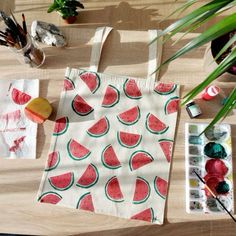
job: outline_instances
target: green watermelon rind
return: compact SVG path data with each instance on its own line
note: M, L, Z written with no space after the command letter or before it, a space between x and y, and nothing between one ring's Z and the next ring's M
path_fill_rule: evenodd
M152 113L148 113L146 117L146 120L145 125L147 130L153 134L159 134L157 135L164 134L166 132L168 132L166 131L170 128L169 127L168 125L164 130L158 131L154 131L149 127L148 123L148 119L151 114Z
M53 132L53 136L58 136L64 134L67 130L69 126L69 118L67 117L65 117L66 121L66 126L65 127L62 131L55 133L57 132Z
M69 146L70 148L70 144L73 139L70 139L68 143L67 144L67 151L70 158L76 161L80 161L86 159L91 153L91 151L90 151L85 155L83 157L79 158L76 157L71 154L70 150Z
M57 193L52 191L47 191L49 192L46 192L42 194L38 197L37 201L39 201L45 196L49 194L52 194L57 195L61 200L62 198L62 196L61 195Z
M78 112L74 107L74 100L77 95L76 95L73 100L72 99L71 106L72 108L75 113L81 116L86 116L93 112L95 110L88 104L91 108L91 110L85 113Z
M51 186L55 189L60 191L64 191L68 189L73 185L74 181L74 173L73 172L69 172L72 173L72 177L70 183L64 188L59 188L53 185L50 179L50 177L48 180Z
M102 105L102 107L106 108L110 108L115 106L120 100L120 92L117 88L112 85L107 85L110 87L111 87L116 91L117 97L116 102L115 100L112 104L108 105Z
M173 86L171 90L167 92L159 92L158 90L154 89L155 92L160 95L168 95L172 93L176 90L177 86L176 84L173 84Z
M64 80L67 80L72 84L73 88L74 89L75 89L75 85L73 79L72 81L69 77L65 77ZM67 91L69 90L64 90Z
M80 203L83 199L84 197L92 193L88 192L84 194L80 197L76 206L76 209L81 209L79 207Z
M138 114L136 118L133 122L127 123L129 122L125 122L118 116L120 115L117 115L117 119L123 124L129 126L134 124L138 122L141 116L140 112L140 108L138 107L137 106L138 110Z
M91 187L97 183L99 178L99 174L96 166L91 163L90 164L93 168L94 169L96 174L96 178L91 184L87 185L83 185L76 183L76 186L83 188L85 188L86 189Z
M46 167L44 171L50 171L54 169L59 165L60 161L60 154L57 150L57 158L58 156L56 164L48 168Z
M117 137L118 143L122 146L130 149L133 148L137 147L141 142L142 140L142 135L140 135L139 139L136 144L132 146L127 146L129 145L124 144L121 142L119 132L117 132Z
M117 166L110 166L105 163L104 158L104 153L107 149L108 148L112 145L110 144L106 146L103 150L101 155L101 159L102 163L105 167L109 169L114 169L112 170L120 168L121 166L121 164Z
M110 178L107 182L105 186L105 194L108 200L112 201L113 202L120 202L118 203L123 202L124 202L124 198L119 200L116 200L112 198L111 199L107 193L107 187L109 183L112 179L116 178L118 177L114 176Z
M101 134L97 135L90 133L88 130L86 131L88 135L92 137L97 138L101 137L105 135L109 132L110 128L110 124L108 119L106 118L108 117L105 117L107 125L107 128L105 132Z
M150 160L151 158L153 162L154 159L151 154L143 150L138 150L134 152L133 152L130 157L129 160L129 167L131 171L134 171L132 167L132 160L133 158L136 154L137 153L141 152L147 154L150 158Z
M167 111L167 107L172 100L178 99L179 101L179 97L177 96L170 98L165 104L165 105L164 109L165 115L169 115L169 113ZM170 112L170 114L171 114L171 113Z
M146 180L143 178L139 176L137 176L137 179L139 179L145 182L146 185L147 183L148 188L148 192L147 196L143 199L139 201L133 201L133 204L140 204L146 202L149 197L150 197L151 189L150 185L147 180Z
M79 77L80 76L85 73L91 73L96 75L97 86L96 87L93 91L90 91L94 94L99 88L101 83L100 80L100 76L95 72L87 71L83 71L79 73Z
M154 188L156 192L162 199L166 199L166 197L161 194L158 190L155 183L157 178L159 177L157 175L154 180Z
M129 80L130 79L126 79L125 84L124 82L123 89L125 94L128 98L137 100L142 98L142 95L137 97L133 97L128 95L126 92L126 87L125 89L126 85L126 84Z

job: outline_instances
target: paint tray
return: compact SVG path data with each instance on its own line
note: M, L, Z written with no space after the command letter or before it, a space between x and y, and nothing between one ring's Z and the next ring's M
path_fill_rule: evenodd
M205 188L194 172L194 170L201 176L229 211L234 212L233 180L232 156L231 135L231 127L227 124L221 124L215 126L200 136L199 135L205 128L209 124L197 123L186 123L185 130L185 139L186 187L186 211L189 213L225 213L225 210L220 205Z

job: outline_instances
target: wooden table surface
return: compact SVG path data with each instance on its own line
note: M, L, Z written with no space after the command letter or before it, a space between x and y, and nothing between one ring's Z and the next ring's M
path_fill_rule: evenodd
M219 216L205 215L191 215L186 213L185 208L184 124L190 120L184 108L180 111L170 178L170 185L166 208L165 224L161 226L136 221L128 220L49 205L36 203L35 199L46 159L51 137L52 129L66 66L77 67L87 67L89 63L92 36L96 27L104 25L109 25L115 28L108 40L103 51L100 71L107 73L145 77L147 69L147 29L152 28L164 27L174 20L173 18L166 20L160 24L157 22L176 8L177 4L173 4L174 0L133 0L125 2L107 0L107 1L92 0L84 1L85 9L80 14L76 24L71 26L65 25L56 13L47 14L46 10L51 0L16 0L15 14L18 19L23 11L26 15L28 26L35 19L52 22L61 27L68 40L68 46L64 49L58 49L44 46L46 57L45 65L40 69L32 69L18 63L13 54L5 48L0 47L0 79L9 78L15 79L28 78L40 79L40 95L48 98L53 105L55 111L51 119L43 125L39 126L37 144L37 160L8 160L0 159L0 233L13 233L45 235L136 235L174 235L178 236L185 235L217 236L236 235L236 224L226 215ZM203 60L205 45L180 58L161 70L160 81L172 81L182 85L182 94L187 92L203 79L206 74L203 68ZM219 108L219 98L212 102L199 102L204 114L198 119L192 120L198 122L208 122ZM191 34L172 47L170 41L163 48L163 60L169 56L189 39L196 36L197 32ZM234 160L236 156L236 122L235 115L230 115L225 121L231 124L233 132L232 137ZM236 78L228 79L224 77L218 80L218 85L227 92L236 85ZM236 174L236 164L233 170ZM125 30L136 30L131 32Z

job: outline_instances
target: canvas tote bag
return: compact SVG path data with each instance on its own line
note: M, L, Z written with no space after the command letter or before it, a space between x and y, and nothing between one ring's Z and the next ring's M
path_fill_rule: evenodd
M91 65L89 70L69 68L66 69L63 92L62 91L48 158L38 194L38 202L48 203L95 212L103 214L146 221L159 224L163 224L164 210L168 186L168 181L176 124L179 95L179 88L176 84L170 83L155 82L155 74L150 75L155 69L161 56L161 45L159 41L150 45L149 54L148 79L133 78L126 76L110 75L97 72L102 48L111 28L103 27L96 30L91 56ZM150 40L157 36L158 31L152 29L150 33Z

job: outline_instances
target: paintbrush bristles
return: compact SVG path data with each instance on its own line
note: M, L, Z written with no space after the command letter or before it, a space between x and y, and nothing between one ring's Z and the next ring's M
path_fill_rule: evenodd
M1 45L15 47L16 49L20 49L24 47L27 43L27 35L26 37L27 31L25 21L25 16L24 19L23 24L23 28L19 25L15 17L11 11L11 15L12 19L8 16L2 11L0 11L0 16L3 20L6 26L7 26L6 31L7 32L0 31L0 37L4 38L3 39L1 43ZM25 15L23 14L22 14L23 16Z

